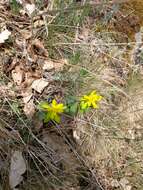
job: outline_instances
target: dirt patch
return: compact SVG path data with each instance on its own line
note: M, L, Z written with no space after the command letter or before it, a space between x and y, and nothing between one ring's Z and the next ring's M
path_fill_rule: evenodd
M121 32L126 35L133 40L134 40L135 33L139 32L141 26L143 26L143 1L139 0L138 1L132 0L131 1L127 3L123 3L119 12L116 16L115 14L115 23L114 25L116 29L120 32Z

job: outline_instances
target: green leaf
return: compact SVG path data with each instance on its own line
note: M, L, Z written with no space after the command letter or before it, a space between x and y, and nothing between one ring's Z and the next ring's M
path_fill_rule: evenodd
M79 111L79 113L82 114L86 113L91 110L90 109L89 107L85 109L82 109L80 106Z
M66 104L69 105L70 105L76 102L76 97L74 96L67 96L66 99Z
M82 77L87 75L88 73L88 71L84 69L81 69L80 72L80 76L82 76Z
M19 13L21 7L19 3L15 0L12 0L10 4L10 6L12 10L15 14Z
M47 102L41 102L39 105L39 109L47 109L49 107L49 103Z
M38 118L38 119L42 121L45 117L46 113L42 112L43 111L38 111L36 115Z
M80 52L78 51L73 55L72 56L70 59L70 63L74 65L78 64L80 60Z
M78 102L77 102L73 104L72 104L69 109L69 113L72 115L76 115L78 110Z
M16 113L20 114L20 112L19 103L17 102L15 102L11 104L12 110Z

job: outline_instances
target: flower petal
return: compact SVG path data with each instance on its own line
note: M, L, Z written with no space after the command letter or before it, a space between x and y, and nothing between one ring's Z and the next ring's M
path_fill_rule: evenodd
M44 122L46 123L50 121L50 114L48 112L44 118Z
M49 110L50 107L48 103L47 102L43 102L40 104L40 108Z
M81 101L87 101L89 98L89 96L85 95L81 98Z
M59 118L61 117L56 114L54 118L54 122L55 121L58 123L60 123L61 119Z
M96 91L94 89L90 94L91 96L96 94Z
M92 105L95 110L97 108L98 110L99 106L94 102L93 101Z
M56 100L54 98L52 101L52 105L51 103L52 106L56 106L57 104Z

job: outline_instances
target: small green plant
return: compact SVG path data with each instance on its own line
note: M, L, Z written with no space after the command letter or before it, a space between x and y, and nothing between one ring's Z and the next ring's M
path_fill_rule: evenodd
M80 113L84 113L89 110L89 108L97 109L99 108L98 104L99 102L103 97L96 92L97 91L92 91L92 92L86 95L85 95L79 99L79 100L73 97L67 99L66 104L65 106L63 103L58 103L54 98L51 103L45 102L40 103L40 111L41 109L43 113L44 112L43 118L45 123L50 122L48 121L53 121L57 123L60 123L61 121L61 116L64 112L65 113L72 116L76 116L78 112Z
M11 9L15 14L19 13L21 6L16 0L12 0L10 4Z

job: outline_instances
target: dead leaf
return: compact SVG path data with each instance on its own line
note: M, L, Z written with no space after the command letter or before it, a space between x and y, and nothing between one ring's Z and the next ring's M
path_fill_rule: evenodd
M32 97L33 96L32 91L32 89L30 88L28 89L26 89L26 91L21 93L21 95L23 98L23 100L24 104L28 103Z
M44 79L40 78L42 79L39 79L35 80L32 84L32 89L33 89L39 93L43 93L42 92L49 84L49 82Z
M11 158L10 170L9 175L9 184L11 188L12 189L14 190L16 186L20 184L23 179L22 174L24 174L26 170L26 164L21 151L14 151Z
M67 64L67 60L65 59L60 59L60 60L53 62L55 70L58 71L62 71L64 67L65 64Z
M44 21L42 20L36 20L33 25L34 25L34 28L40 27L44 25Z
M27 30L22 30L21 33L23 38L26 40L30 39L32 36L32 32Z
M120 185L117 179L113 179L111 182L111 186L115 188L119 187Z
M62 71L65 64L67 64L67 60L66 59L62 59L57 61L56 60L54 61L50 60L46 60L43 66L43 70L47 70L48 71L52 69L55 69L55 71Z
M40 74L39 73L25 72L25 78L24 76L25 79L22 85L23 85L23 88L26 88L31 86L34 80L38 78L39 80L40 76L39 78Z
M28 118L32 118L33 114L34 116L35 110L35 106L32 98L30 101L26 103L23 110L25 114Z
M45 62L43 66L43 70L47 70L48 71L54 68L54 62L50 60L49 60L45 61Z
M48 52L45 48L43 44L40 40L36 39L35 39L32 44L34 50L36 54L41 55L42 57L42 55L46 57L48 57Z
M35 10L36 9L35 4L27 4L26 3L25 8L29 16L31 16Z
M11 34L11 32L6 29L0 33L0 44L4 43L9 37Z
M12 70L12 77L14 81L17 85L21 85L22 81L23 83L24 76L24 72L20 66L18 66L20 65L16 66L14 70Z
M133 188L129 185L129 181L125 178L123 178L120 180L120 184L124 190L131 190Z

